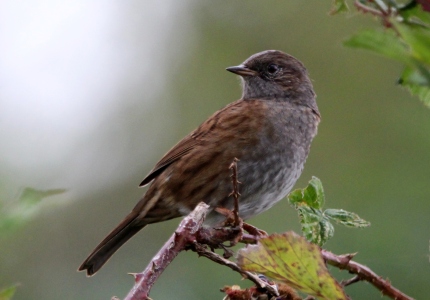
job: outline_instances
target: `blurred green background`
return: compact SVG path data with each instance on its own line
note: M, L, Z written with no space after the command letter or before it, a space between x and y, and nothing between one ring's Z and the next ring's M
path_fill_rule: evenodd
M0 12L0 203L11 206L23 188L29 186L40 189L67 188L67 193L45 199L38 212L26 225L0 239L0 287L20 283L14 299L109 299L113 295L123 297L133 285L133 278L126 273L141 271L178 224L179 219L149 226L123 247L96 276L89 278L75 270L94 247L129 211L143 192L136 187L165 151L219 108L239 98L241 92L238 78L223 69L228 66L237 65L254 53L268 49L279 49L294 55L305 63L313 80L322 120L303 174L296 187L304 187L314 174L323 181L327 198L326 207L351 210L372 223L370 228L359 230L336 227L335 237L326 244L326 248L339 254L357 252L356 260L370 267L402 291L417 299L425 299L430 293L429 239L430 235L430 111L405 91L394 85L401 68L398 64L364 52L343 48L341 41L360 29L379 25L367 16L328 17L331 1L310 0L270 1L54 1L27 2L3 1ZM155 299L223 299L219 289L225 285L250 285L236 273L189 252L180 255L165 272L152 290L151 297ZM285 200L275 208L249 221L269 232L300 231L298 216ZM359 283L345 289L353 299L380 299L380 293L369 284ZM336 276L349 274L332 269Z

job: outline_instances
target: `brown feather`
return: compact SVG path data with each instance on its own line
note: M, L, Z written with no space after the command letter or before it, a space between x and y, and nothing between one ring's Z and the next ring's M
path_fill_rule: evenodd
M109 259L120 247L139 231L147 224L140 222L138 218L138 213L132 211L114 230L109 233L106 237L92 252L88 257L81 265L78 270L79 271L87 270L87 276L91 276L97 272Z
M149 183L171 164L192 150L198 142L198 141L194 139L191 135L188 135L163 156L163 158L157 163L153 169L142 181L138 187L142 187Z
M214 130L217 124L222 116L222 112L229 109L233 106L244 106L239 104L242 101L236 101L218 111L211 117L190 134L185 137L167 152L160 160L150 172L142 181L139 185L140 188L146 185L159 175L170 165L193 150L197 146L200 144L201 139Z

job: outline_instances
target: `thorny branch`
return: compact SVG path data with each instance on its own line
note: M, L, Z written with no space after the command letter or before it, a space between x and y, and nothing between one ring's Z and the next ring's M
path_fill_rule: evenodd
M145 270L141 273L133 274L135 278L135 285L125 299L128 300L137 300L148 299L150 290L160 275L175 257L182 251L187 250L191 250L219 264L224 265L239 273L253 282L260 288L264 288L273 295L277 295L277 288L268 284L256 275L252 273L241 270L237 264L207 249L201 241L208 242L199 238L203 230L202 224L209 207L205 203L200 203L193 212L182 221L176 231L155 256ZM327 263L340 269L345 269L356 276L348 280L342 282L343 287L362 280L367 281L373 285L385 295L393 299L402 300L409 300L413 299L392 286L390 282L379 276L367 267L351 260L355 254L341 255L337 255L325 250L321 250L321 254ZM258 237L248 235L244 235L242 242L251 243L257 243ZM217 231L217 239L222 241L222 235L225 234L225 240L231 239L231 235L226 231Z
M215 262L226 266L242 275L255 283L259 287L265 289L273 295L278 295L276 288L267 284L256 275L246 271L241 270L236 263L222 257L216 253L208 250L201 242L200 237L202 233L200 231L205 229L202 225L209 208L205 203L201 202L180 224L176 231L154 257L142 273L131 274L135 277L135 284L124 300L144 300L148 299L150 290L160 275L180 252L186 250L191 250L196 252L200 255L206 257ZM231 234L226 233L224 241L231 239ZM218 238L226 231L218 231Z
M152 287L160 275L179 253L187 248L194 238L196 233L201 227L209 207L206 203L201 202L188 216L184 218L174 233L153 258L144 271L140 273L132 274L135 279L135 284L124 300L144 300L148 299L149 293Z
M392 299L401 300L411 300L413 299L391 285L391 283L375 273L369 268L356 262L351 260L355 254L340 255L336 255L326 250L322 250L321 253L323 257L327 263L340 269L347 269L350 273L358 275L355 276L359 278L350 283L356 282L360 280L364 280L370 283L383 293L382 294L387 296Z

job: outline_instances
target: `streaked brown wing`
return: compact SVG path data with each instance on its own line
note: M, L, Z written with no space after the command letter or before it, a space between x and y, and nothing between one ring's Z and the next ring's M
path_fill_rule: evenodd
M149 183L162 172L171 164L189 152L199 143L198 140L193 137L193 135L188 135L163 156L162 158L156 165L153 169L143 180L138 187L144 186Z
M153 169L142 181L139 186L141 187L149 183L165 170L168 166L182 157L191 151L203 141L207 140L207 136L211 134L220 123L225 127L231 126L237 130L240 123L243 127L248 127L250 123L244 121L248 116L242 112L249 109L249 102L239 100L231 103L222 109L216 112L194 131L182 140L163 156L163 157L156 165ZM260 105L253 104L255 109L260 112ZM236 136L235 131L232 131L233 136ZM238 139L240 139L240 134L238 134ZM257 123L259 120L257 117L256 119ZM224 113L228 110L228 114Z

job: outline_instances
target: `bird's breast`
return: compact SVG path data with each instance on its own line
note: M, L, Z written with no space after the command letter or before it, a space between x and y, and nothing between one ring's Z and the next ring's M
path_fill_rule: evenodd
M287 195L291 190L302 172L309 150L311 142L316 133L317 126L319 121L309 108L300 107L296 110L274 111L266 121L264 128L260 133L259 143L255 145L253 151L246 151L247 155L244 155L238 165L239 177L238 179L241 183L240 213L242 218L246 219L262 212L268 209Z

